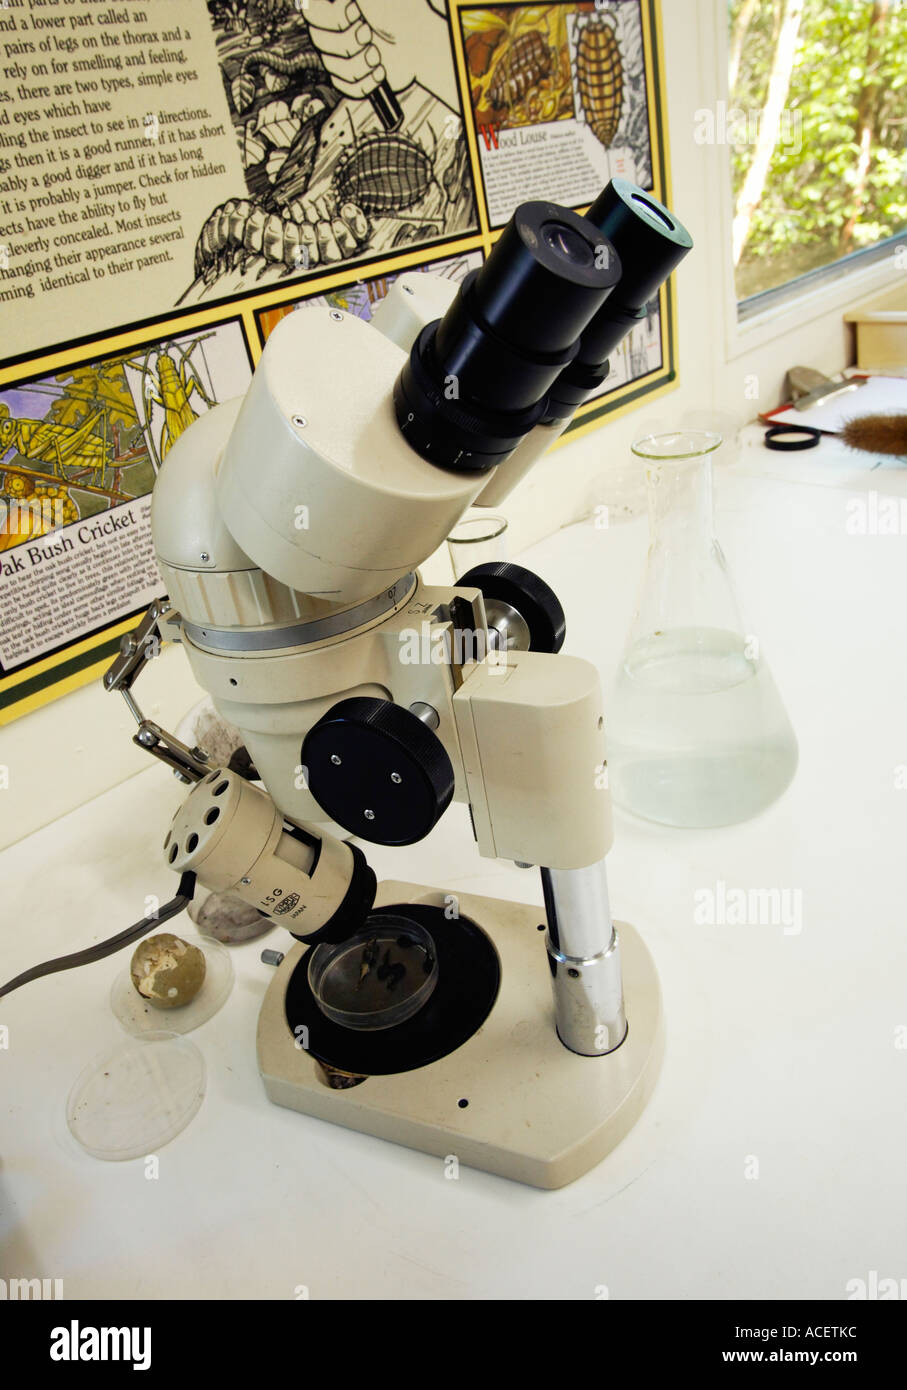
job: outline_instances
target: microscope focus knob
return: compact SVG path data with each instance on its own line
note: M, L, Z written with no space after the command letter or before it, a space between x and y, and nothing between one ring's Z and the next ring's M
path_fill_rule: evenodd
M308 732L302 744L301 762L307 770L308 789L330 817L350 832L374 843L398 846L412 844L427 836L452 800L455 780L453 767L442 742L431 729L407 709L392 702L368 697L354 697L337 702Z
M475 587L481 590L490 627L500 626L516 635L513 614L521 618L528 632L528 650L555 653L561 649L565 638L566 624L563 608L550 586L531 571L520 566L504 562L491 562L475 566L456 581L457 587Z

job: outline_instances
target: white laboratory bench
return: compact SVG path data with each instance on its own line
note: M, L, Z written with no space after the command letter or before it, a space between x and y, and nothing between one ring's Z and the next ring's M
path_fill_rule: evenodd
M108 1164L85 1155L65 1128L65 1098L81 1066L121 1035L107 1000L123 956L31 984L0 1002L9 1047L0 1050L0 1276L61 1278L68 1298L277 1298L499 1299L621 1299L842 1299L851 1279L907 1276L903 1164L907 1138L907 933L903 888L907 821L907 535L849 535L847 501L870 490L907 497L907 468L870 469L826 446L803 455L764 454L758 431L752 448L718 479L718 523L749 631L759 635L800 741L800 769L785 796L756 820L721 831L671 831L618 814L609 875L615 914L642 929L659 969L666 1010L667 1052L656 1092L636 1128L599 1167L566 1189L545 1193L462 1167L454 1182L439 1160L269 1105L255 1067L255 1018L272 971L258 960L262 949L289 947L281 928L233 950L237 981L225 1008L190 1037L205 1055L207 1096L188 1128L159 1152L160 1176L148 1180L142 1160ZM150 768L3 853L2 979L42 960L106 938L143 915L145 894L171 897L176 881L161 861L161 837L182 790L162 766ZM519 558L551 581L568 612L567 650L593 659L608 681L623 644L646 548L646 521L640 517L601 531L590 521L556 534ZM464 808L454 805L426 842L402 852L365 847L380 876L541 903L538 873L477 858ZM722 880L729 888L787 888L802 893L802 928L696 925L694 894Z

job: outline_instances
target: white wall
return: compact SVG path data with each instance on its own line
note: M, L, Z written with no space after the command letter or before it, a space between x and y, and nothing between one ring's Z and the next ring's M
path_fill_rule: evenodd
M730 181L727 148L695 143L696 112L726 98L726 0L662 0L673 209L690 230L696 245L677 272L680 385L675 391L608 424L545 458L502 508L510 520L510 554L604 504L615 518L627 489L629 442L640 434L704 413L737 426L779 402L786 368L798 362L833 373L852 361L850 335L843 322L843 310L897 279L894 264L874 268L792 306L784 316L737 333L730 248ZM147 766L149 759L130 742L134 726L120 700L95 683L0 730L0 762L10 767L10 786L0 799L0 845L12 842ZM172 729L200 695L180 649L169 649L145 673L137 691L147 716ZM748 394L754 376L758 382L758 400ZM441 572L437 561L428 568L429 578Z

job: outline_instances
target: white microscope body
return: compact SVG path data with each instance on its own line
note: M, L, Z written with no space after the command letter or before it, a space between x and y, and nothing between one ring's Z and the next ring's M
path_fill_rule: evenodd
M483 269L463 287L418 272L399 277L371 324L331 308L310 307L288 315L271 334L245 398L213 407L178 440L164 462L153 496L153 541L170 604L157 605L106 679L125 692L141 725L136 739L196 783L167 833L164 852L173 869L247 900L300 938L274 974L259 1017L259 1065L270 1099L309 1114L539 1186L560 1187L598 1162L633 1125L655 1084L662 1048L660 991L652 960L634 929L612 923L603 864L612 840L602 701L597 671L586 661L559 654L564 618L548 586L518 566L481 567L450 588L424 585L418 571L470 505L498 503L565 426L572 409L607 371L606 352L640 315L639 295L611 303L607 333L583 340L584 327L631 279L599 225L551 205L528 204L519 210ZM422 923L438 948L438 985L428 1005L402 1025L373 1032L346 1030L322 1016L307 984L307 962L320 943L341 943L361 930L371 913L392 907ZM453 798L469 804L479 854L542 868L546 924L539 909L393 882L377 885L362 850L342 837L403 846L427 835ZM153 630L181 641L198 682L242 735L261 784L215 768L143 719L128 693ZM656 288L690 244L686 234L650 196L617 183L605 190L612 230L657 247ZM526 349L527 323L549 337ZM651 298L652 284L636 273L639 290Z

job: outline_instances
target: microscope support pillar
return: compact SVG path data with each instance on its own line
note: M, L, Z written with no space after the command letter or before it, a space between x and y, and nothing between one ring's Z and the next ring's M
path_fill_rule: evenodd
M558 1037L571 1051L587 1056L599 1056L614 1051L626 1038L627 1022L624 1006L619 940L611 918L604 859L584 869L540 869L548 926L546 942L552 979Z

